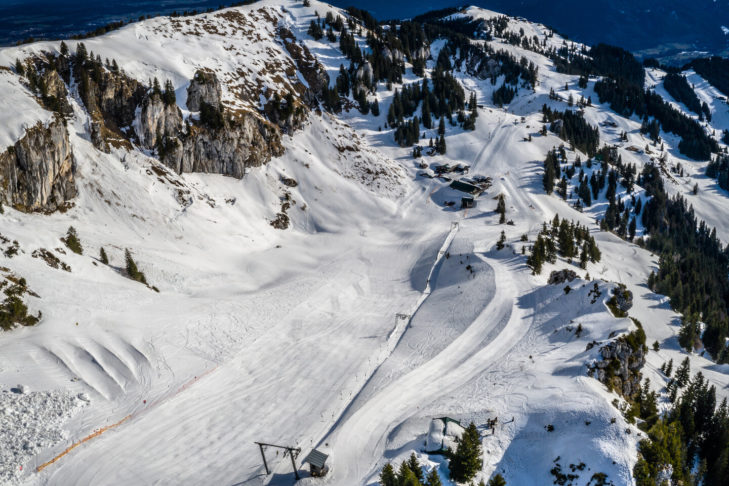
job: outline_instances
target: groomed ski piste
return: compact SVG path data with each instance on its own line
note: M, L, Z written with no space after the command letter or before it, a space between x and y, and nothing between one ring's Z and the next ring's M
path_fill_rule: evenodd
M450 484L446 459L423 451L431 419L446 416L479 426L485 460L477 481L500 471L510 486L552 484L551 467L585 463L580 485L601 471L616 485L629 485L642 431L626 422L613 402L622 400L586 372L599 353L587 343L603 343L636 327L629 318L615 318L604 303L619 282L635 294L630 315L643 323L648 343L660 342L660 351L649 351L643 373L659 389L666 380L657 370L669 358L678 363L688 355L676 342L679 320L665 297L650 292L645 282L658 257L597 227L595 211L579 212L557 196L544 194L541 165L548 151L565 143L554 135L539 136L543 103L565 110L567 104L547 98L551 88L593 97L584 117L600 129L601 143L617 143L622 130L630 137L619 149L624 161L642 167L650 156L625 150L631 145L646 146L638 119L624 119L598 103L591 85L580 91L576 77L556 73L549 59L495 39L490 43L536 62L540 81L534 92L522 89L508 108L491 104L492 83L455 73L466 89L476 91L481 106L475 132L448 127L447 154L424 158L429 163L468 164L471 173L492 177L493 184L468 211L445 205L462 197L441 180L424 178L409 150L395 145L391 129L382 129L393 90L377 89L382 115L311 113L303 129L283 138L285 154L237 179L207 174L174 174L141 150L112 149L107 155L91 145L87 113L77 99L68 127L76 162L78 195L67 213L25 214L6 207L0 218L0 234L20 245L17 257L0 256L6 271L24 277L36 297L27 298L31 312L43 311L40 324L0 334L0 483L31 485L213 484L220 485L288 485L294 482L290 459L268 449L270 475L266 475L256 441L302 448L297 465L313 447L329 454L329 475L311 479L302 466L300 484L373 485L386 462L397 464L414 452L426 468L438 467L444 484ZM281 82L264 67L284 54L262 21L257 42L244 30L229 29L217 12L199 16L220 25L220 33L198 36L174 32L165 16L136 23L101 37L83 40L89 50L114 60L132 77L172 79L184 114L187 83L199 66L230 74L243 62L263 84ZM584 270L561 259L534 277L521 251L555 215L589 226L603 256ZM309 8L294 0L268 0L230 9L253 22L271 16L288 27L326 67L333 81L344 58L330 43L312 40L305 31L315 14L346 13L313 0ZM687 172L666 187L689 198L697 214L729 242L729 196L675 149L677 138L663 133L670 163L680 162ZM51 119L9 73L0 71L3 94L12 101L2 115L2 149L19 137L25 127ZM53 269L30 254L37 248L56 249L69 226L76 227L85 252L58 254L72 272ZM700 371L726 397L729 368L692 353L692 371ZM11 66L18 57L59 47L55 41L0 50L0 64ZM127 247L158 293L120 275ZM271 226L285 192L291 193L291 228L282 232ZM546 284L551 270L574 269L580 277L568 286ZM509 225L500 225L495 211L497 195L505 195ZM190 193L192 204L181 205L175 196L180 186ZM514 25L545 35L545 27L516 20ZM725 124L727 105L716 104L715 123ZM96 256L103 245L111 265L101 265ZM471 8L465 14L487 16L494 13ZM296 188L283 185L282 176L297 181ZM495 249L502 230L507 247ZM696 181L702 187L697 196L689 194ZM493 432L485 423L499 417ZM416 80L409 68L404 83ZM592 297L597 282L601 298Z

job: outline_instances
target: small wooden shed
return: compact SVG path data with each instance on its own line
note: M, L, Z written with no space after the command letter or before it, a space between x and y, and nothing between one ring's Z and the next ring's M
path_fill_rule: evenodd
M310 467L310 473L312 477L320 477L326 475L329 469L329 468L326 464L327 458L328 460L328 455L314 448L307 456L302 463L309 463Z
M462 197L461 202L461 208L464 209L474 208L476 206L476 202L474 198L472 197Z

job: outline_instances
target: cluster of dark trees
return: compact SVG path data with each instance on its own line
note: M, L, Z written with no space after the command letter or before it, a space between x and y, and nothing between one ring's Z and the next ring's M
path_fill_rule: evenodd
M481 440L478 430L472 421L464 432L461 438L457 440L457 446L455 451L450 449L445 452L446 456L449 460L449 466L450 478L457 483L466 483L472 480L483 466ZM402 462L397 471L389 462L384 466L380 474L379 483L383 486L441 486L441 481L436 468L432 468L426 476L414 452L408 460ZM501 475L497 474L488 482L488 486L506 486L506 482ZM483 480L479 482L479 486L486 486Z
M493 92L493 103L498 106L501 107L510 103L517 94L517 89L508 85L505 82L502 86Z
M639 426L647 432L648 437L639 443L639 458L633 471L637 486L654 486L666 466L672 466L671 481L675 484L709 484L717 486L729 486L729 407L724 399L717 407L716 390L700 372L690 379L690 363L687 357L672 378L672 363L662 368L670 380L667 387L672 405L668 412L659 418L655 401L655 393L648 391L648 385L644 386L637 415L645 421ZM677 390L681 390L680 398Z
M653 91L644 89L645 74L643 65L629 52L620 48L599 43L587 52L565 47L548 53L552 58L558 71L583 76L595 75L604 77L595 83L595 89L601 103L610 103L611 109L624 116L637 115L642 118L649 117L655 119L660 124L664 131L673 133L683 138L678 147L681 153L697 160L709 160L711 153L718 152L718 144L708 135L697 121L688 117L674 108Z
M685 76L675 73L668 73L664 79L664 86L669 94L675 99L683 104L690 110L699 115L700 119L706 118L708 122L711 121L711 110L705 102L701 103L693 88L688 82Z
M542 109L543 117L543 123L551 123L551 129L562 139L570 142L575 148L584 152L591 157L595 155L599 146L599 132L598 128L591 125L586 121L580 112L569 111L561 112L557 111L550 108L545 104Z
M716 179L720 187L725 190L729 190L729 156L724 154L725 155L717 155L707 166L706 171L706 175L711 178Z
M445 31L452 36L457 35L442 26L429 28L416 20L385 24L378 23L370 14L360 9L350 8L347 22L330 14L324 19L313 20L310 26L309 33L316 38L323 38L325 29L330 40L337 38L334 32L339 32L339 48L350 62L349 69L342 65L334 87L326 90L322 100L326 108L336 112L342 107L341 97L353 96L363 114L371 112L376 116L380 114L377 101L368 102L368 94L375 92L379 82L387 83L389 89L393 83L400 83L405 70L405 58L413 63L415 75L424 76L425 58L429 42ZM420 125L427 129L434 128L434 120L446 118L452 125L458 124L468 130L475 129L475 120L477 116L477 98L472 94L467 107L464 90L452 74L451 52L447 45L441 51L429 83L426 77L419 83L412 83L395 92L387 117L388 126L395 129L395 139L402 146L414 145L420 138ZM355 30L361 34L364 27L366 31L368 50L361 49L354 35ZM441 132L437 143L438 152L445 153L445 142ZM420 116L411 119L419 107L421 111ZM457 121L452 117L457 114Z
M397 471L389 462L384 466L380 474L380 478L379 483L383 486L441 486L442 484L436 468L432 468L430 472L426 476L414 452L408 460L403 461Z
M560 220L556 214L550 225L545 222L531 250L531 254L527 259L527 264L532 270L534 274L540 274L545 262L556 263L557 254L571 262L574 258L579 258L580 268L586 268L588 262L599 262L601 258L601 253L593 237L586 226L564 219Z
M650 237L644 243L647 248L660 255L658 272L650 275L648 285L653 291L670 296L673 309L686 316L701 315L706 327L701 339L705 347L713 357L721 362L729 362L729 354L725 341L729 334L729 320L727 316L729 299L729 249L722 246L715 229L710 229L705 222L697 220L693 210L682 196L669 197L664 188L659 168L654 165L646 165L638 181L650 198L644 205L642 221Z
M176 97L174 87L169 79L165 82L164 91L163 91L157 78L155 77L152 84L152 94L161 98L161 99L166 106L174 105L176 102Z

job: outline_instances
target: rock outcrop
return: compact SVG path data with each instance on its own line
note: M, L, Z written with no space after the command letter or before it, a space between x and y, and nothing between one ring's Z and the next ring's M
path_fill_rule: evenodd
M26 134L10 148L0 155L0 186L2 190L1 198L3 202L22 211L53 211L61 207L77 194L74 182L74 159L66 128L62 118L58 116L45 127L41 123L27 130Z
M608 305L618 317L626 316L628 311L633 305L633 295L631 291L626 289L625 285L621 284L612 290L612 298L608 301Z
M552 271L548 280L548 284L560 284L566 282L570 282L577 278L577 274L572 270L568 269L564 269L559 271Z
M271 157L281 155L283 152L278 131L253 114L249 114L233 120L227 120L222 128L215 129L199 125L190 126L190 133L181 135L167 147L167 153L160 158L164 164L179 173L194 172L215 173L240 178L244 176L246 168L260 166L269 161Z
M158 94L148 94L143 100L136 122L137 135L141 145L148 149L156 149L160 162L178 173L196 172L215 173L240 178L244 176L246 168L262 165L283 152L278 131L254 113L236 113L234 118L220 106L220 85L213 72L197 71L188 91L188 106L199 109L205 104L209 105L200 116L200 120L188 125L184 123L181 111L176 105L166 105Z
M221 85L214 72L207 70L198 70L195 74L188 88L186 105L188 109L193 112L198 112L202 102L206 103L214 107L218 107L221 102Z
M647 348L645 344L645 335L641 328L631 333L621 337L600 348L599 352L602 360L596 362L590 370L590 374L606 385L609 389L614 390L630 401L640 390L642 376L640 371L645 364Z
M74 61L74 75L77 80L79 94L95 126L90 127L98 133L92 140L97 148L108 151L107 142L117 146L130 146L128 141L129 135L127 131L135 120L136 110L143 100L147 90L141 83L119 71L111 71L96 61L87 60L82 67L78 61Z
M165 139L178 137L181 133L184 125L182 114L179 108L176 104L165 104L160 95L152 94L145 97L138 112L136 121L137 135L139 139L139 143L145 148L152 149L156 147L158 141L158 137Z
M42 75L43 85L46 91L42 98L42 102L47 109L54 111L65 116L71 115L73 111L68 100L68 92L65 83L57 71L53 69L47 69Z

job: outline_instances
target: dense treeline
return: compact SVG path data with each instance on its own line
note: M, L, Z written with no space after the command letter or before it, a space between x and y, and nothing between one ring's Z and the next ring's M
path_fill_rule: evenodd
M588 262L598 263L601 258L601 253L594 239L591 235L587 227L565 219L561 220L556 214L550 225L545 222L531 250L531 254L527 259L527 264L532 270L534 274L540 274L544 263L556 263L557 254L571 262L574 258L579 258L580 268L586 268Z
M711 121L711 111L706 103L702 104L693 89L684 76L674 73L668 73L664 79L664 86L670 95L679 102L683 103L688 109L699 115L702 120L705 116L708 121Z
M584 152L591 157L595 155L599 146L599 130L588 123L581 114L573 111L569 111L561 112L550 109L546 104L542 106L543 120L544 123L551 123L551 130L564 140L569 141L575 148Z
M475 130L475 121L478 115L476 96L473 92L467 104L464 90L451 72L453 68L452 52L449 41L441 50L430 78L425 78L425 61L429 53L429 43L437 36L444 35L448 38L456 38L460 35L442 26L423 25L416 21L392 22L380 24L369 13L352 7L346 22L330 13L325 18L312 21L309 32L313 37L322 38L325 34L332 43L336 40L335 32L339 32L339 48L350 62L349 68L341 65L334 87L325 90L323 101L325 108L334 111L341 109L343 97L353 96L363 114L372 113L378 117L380 110L377 100L370 101L369 95L376 92L378 83L385 82L390 90L393 83L402 83L406 59L412 63L414 74L423 78L421 82L410 83L396 90L387 112L387 126L394 129L395 140L402 146L415 145L420 139L420 124L426 129L433 129L437 119L441 120L435 152L445 153L444 119L454 126L459 125L467 130ZM368 50L363 50L356 40L355 34L366 35ZM420 116L414 117L419 108Z
M700 316L706 327L701 338L705 347L713 357L721 362L729 361L725 340L729 334L729 320L727 316L727 305L729 301L729 251L722 246L715 229L710 229L703 221L698 222L693 210L681 196L669 197L664 188L659 169L653 165L646 165L639 179L639 183L651 197L645 205L642 216L642 221L650 237L646 242L646 247L660 255L659 271L651 274L648 284L653 291L670 296L672 308L686 316Z
M642 118L652 117L660 123L664 131L673 133L682 138L678 148L681 153L697 160L708 160L712 152L717 152L719 148L717 143L708 135L697 121L688 117L674 108L653 91L644 89L645 70L630 52L617 47L600 44L590 49L589 54L565 47L561 50L546 52L554 61L558 71L585 76L596 75L604 77L595 83L595 90L601 103L609 103L612 109L623 116L628 117L635 114ZM704 114L709 111L707 105L706 109L701 108Z
M660 419L656 403L656 394L649 391L649 382L644 385L638 405L637 415L644 420L640 426L649 436L639 443L639 458L633 471L637 486L655 486L660 479L670 479L672 484L703 484L715 486L729 486L729 408L725 399L717 407L716 390L700 372L690 379L690 363L687 357L672 377L672 361L661 368L669 379L667 390L672 406ZM678 390L682 391L679 398Z
M707 134L701 125L695 120L688 117L663 100L659 95L654 92L642 89L636 85L625 84L611 79L604 79L595 83L595 90L601 102L609 102L612 109L624 116L630 116L636 114L641 117L654 117L661 125L664 131L676 134L682 138L678 146L680 152L696 160L708 160L713 152L717 152L719 148L717 142Z

